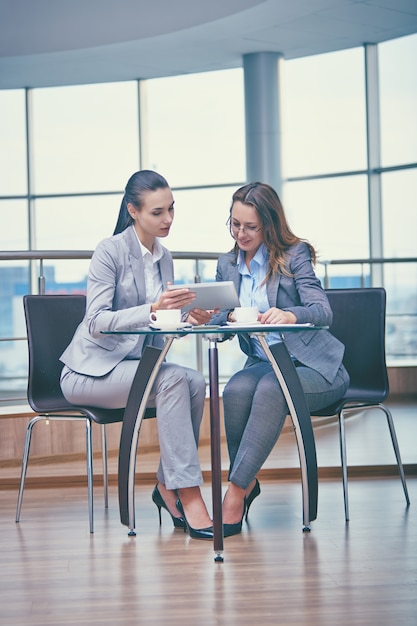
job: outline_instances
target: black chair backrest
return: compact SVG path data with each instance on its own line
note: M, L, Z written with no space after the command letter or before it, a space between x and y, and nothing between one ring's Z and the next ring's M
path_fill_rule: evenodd
M345 346L344 364L349 373L351 380L348 396L367 398L374 402L383 402L389 394L389 388L385 356L386 291L382 288L355 288L351 289L330 289L326 291L333 313L333 322L329 331L340 340Z
M84 295L26 295L23 299L28 341L29 366L28 385L27 395L30 406L37 412L64 410L72 407L64 398L60 386L60 376L63 365L58 359L70 342L78 325L84 317L86 306L86 299Z

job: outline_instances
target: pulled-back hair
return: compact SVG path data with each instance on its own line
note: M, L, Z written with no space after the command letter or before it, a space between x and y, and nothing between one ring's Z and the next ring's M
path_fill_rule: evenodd
M159 189L169 188L168 183L165 178L156 172L151 170L142 170L133 174L129 179L126 185L124 194L120 208L117 223L113 233L115 235L123 231L134 222L128 211L127 206L130 202L137 210L141 209L143 202L143 193L150 191L155 191Z
M306 243L309 248L313 265L316 260L316 253L314 248L309 242L296 236L291 230L288 224L280 198L274 189L266 183L254 182L240 187L233 195L229 219L230 221L233 204L237 201L251 206L256 210L262 225L263 240L269 252L269 271L266 278L267 281L273 274L279 273L290 275L287 265L286 253L290 247L302 241ZM237 257L239 249L236 241L234 248Z

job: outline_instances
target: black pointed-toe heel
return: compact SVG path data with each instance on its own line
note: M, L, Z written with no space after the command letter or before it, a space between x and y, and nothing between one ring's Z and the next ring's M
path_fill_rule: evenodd
M242 529L242 523L245 516L246 508L247 504L246 503L246 497L243 503L243 511L241 519L237 522L232 524L224 523L223 526L223 535L225 538L241 533Z
M196 529L190 526L187 520L181 501L178 498L177 503L177 507L181 514L183 518L185 523L184 528L184 532L188 532L188 533L191 538L198 539L213 540L213 526L208 527L200 529Z
M158 509L159 517L159 524L161 525L162 521L161 514L161 508L164 508L170 515L172 519L175 528L181 528L185 530L185 523L183 518L174 516L169 510L165 502L160 493L157 484L152 493L152 499Z
M224 538L239 534L241 533L242 529L242 523L244 514L243 513L242 518L239 522L232 524L226 524L228 523L223 524L223 534Z
M246 511L245 520L247 520L250 507L255 498L259 496L261 492L260 485L257 478L256 480L255 478L255 484L249 495L245 498L245 507Z

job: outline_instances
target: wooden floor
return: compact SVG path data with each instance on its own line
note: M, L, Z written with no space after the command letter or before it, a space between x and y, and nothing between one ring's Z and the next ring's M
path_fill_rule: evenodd
M180 530L174 530L168 516L163 514L163 525L159 527L157 511L150 498L153 481L139 481L136 490L137 537L129 537L119 520L116 485L111 483L109 509L104 510L101 486L95 487L95 534L88 532L87 495L85 485L26 489L20 524L15 524L16 488L0 488L0 622L2 626L110 625L236 626L240 625L385 626L417 626L417 478L412 471L408 478L411 506L407 509L399 477L359 473L349 481L351 521L345 524L341 481L330 476L320 478L318 515L310 533L302 533L301 481L288 477L270 481L267 471L261 479L262 494L254 503L241 535L225 539L224 563L215 563L212 543L192 540ZM357 467L361 467L364 459L378 460L380 452L392 455L385 442L385 425L375 429L370 421L364 425L354 422L348 425L348 453ZM396 413L404 416L395 421L404 462L412 469L417 461L417 413L415 404ZM323 470L336 464L338 456L337 427L327 425L318 439L318 458ZM206 500L210 505L210 488L208 482L202 490ZM293 453L291 448L286 457L291 466Z

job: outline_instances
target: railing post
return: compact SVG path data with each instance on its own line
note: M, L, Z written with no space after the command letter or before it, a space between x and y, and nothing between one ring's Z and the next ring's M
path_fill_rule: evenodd
M328 263L326 262L324 262L324 269L325 273L324 278L324 287L325 289L329 289L329 284L328 267Z
M40 259L39 271L38 284L38 292L41 296L45 294L45 278L43 270L43 259Z
M202 343L203 339L200 335L196 335L195 339L196 353L196 368L199 372L203 372L203 354ZM199 267L199 260L197 257L195 260L195 269L194 282L197 283L201 282L201 279Z

